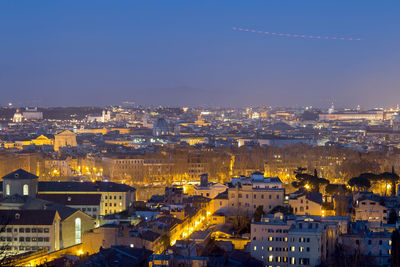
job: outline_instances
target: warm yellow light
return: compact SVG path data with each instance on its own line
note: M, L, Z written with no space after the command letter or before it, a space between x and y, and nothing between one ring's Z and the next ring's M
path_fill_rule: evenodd
M79 250L77 253L77 255L83 255L83 250Z
M305 187L307 190L311 188L310 187L307 183L305 186Z
M391 188L391 185L389 184L387 184L386 188L389 189Z

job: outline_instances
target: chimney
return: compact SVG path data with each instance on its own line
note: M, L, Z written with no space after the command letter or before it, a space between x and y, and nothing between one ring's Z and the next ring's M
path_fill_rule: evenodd
M201 174L200 179L200 186L203 187L207 187L208 183L208 174L204 173L206 174Z

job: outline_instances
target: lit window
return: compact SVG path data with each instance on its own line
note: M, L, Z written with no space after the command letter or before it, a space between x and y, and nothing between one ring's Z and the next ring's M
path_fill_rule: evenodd
M256 246L254 246L254 251L256 251Z
M7 184L6 187L6 195L10 195L10 184Z
M273 255L270 255L268 259L270 263L271 262L273 261Z
M28 184L24 184L23 187L23 194L24 196L29 195L29 188Z
M75 244L77 244L81 243L81 238L82 234L81 227L81 220L80 218L76 218L75 221Z

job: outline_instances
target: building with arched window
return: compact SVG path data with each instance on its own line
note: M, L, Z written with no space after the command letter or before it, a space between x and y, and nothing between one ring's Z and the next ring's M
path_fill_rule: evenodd
M5 195L8 196L10 195L10 184L6 184L6 191Z
M59 232L57 236L57 244L49 248L66 248L82 242L82 234L94 228L96 219L80 210L63 204L38 198L38 177L21 169L19 169L3 177L3 195L5 198L0 200L0 212L4 210L19 211L36 211L38 219L42 211L44 217L50 211L54 211L59 215L59 220L56 227ZM26 248L22 241L14 246L24 248L23 252L36 250L29 246ZM47 240L45 244L41 242L38 247L48 247ZM29 220L29 216L25 216L26 219ZM99 194L98 199L101 199Z
M38 183L38 177L35 175L25 171L26 170L19 169L11 173L10 173L3 177L3 195L7 197L15 195L34 197L36 197L37 193Z
M81 218L76 218L75 221L75 244L77 244L81 243L82 239L82 233Z

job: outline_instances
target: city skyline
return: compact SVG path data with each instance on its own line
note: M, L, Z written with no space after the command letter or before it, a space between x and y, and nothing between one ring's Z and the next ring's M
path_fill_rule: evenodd
M324 3L313 1L306 3L283 2L277 3L267 3L260 1L249 3L237 1L223 2L181 3L174 1L166 3L126 3L115 0L112 5L104 1L82 3L77 1L67 4L23 1L19 3L4 2L0 3L0 22L3 28L0 46L2 53L2 62L0 66L0 87L3 94L1 105L11 102L18 106L103 106L132 101L142 105L232 107L259 106L305 106L328 107L332 101L338 107L395 107L400 97L399 82L396 76L399 54L396 48L399 38L395 33L399 25L396 12L400 4L394 1L377 4L371 1L364 1L362 5L340 1ZM232 30L239 26L258 30L296 34L300 33L316 36L342 36L348 38L358 37L361 41L322 40L263 36Z
M72 0L68 1L0 1L0 266L129 266L238 267L365 266L400 267L400 100L399 59L399 1L371 1L319 0L299 1L231 0L177 1Z

